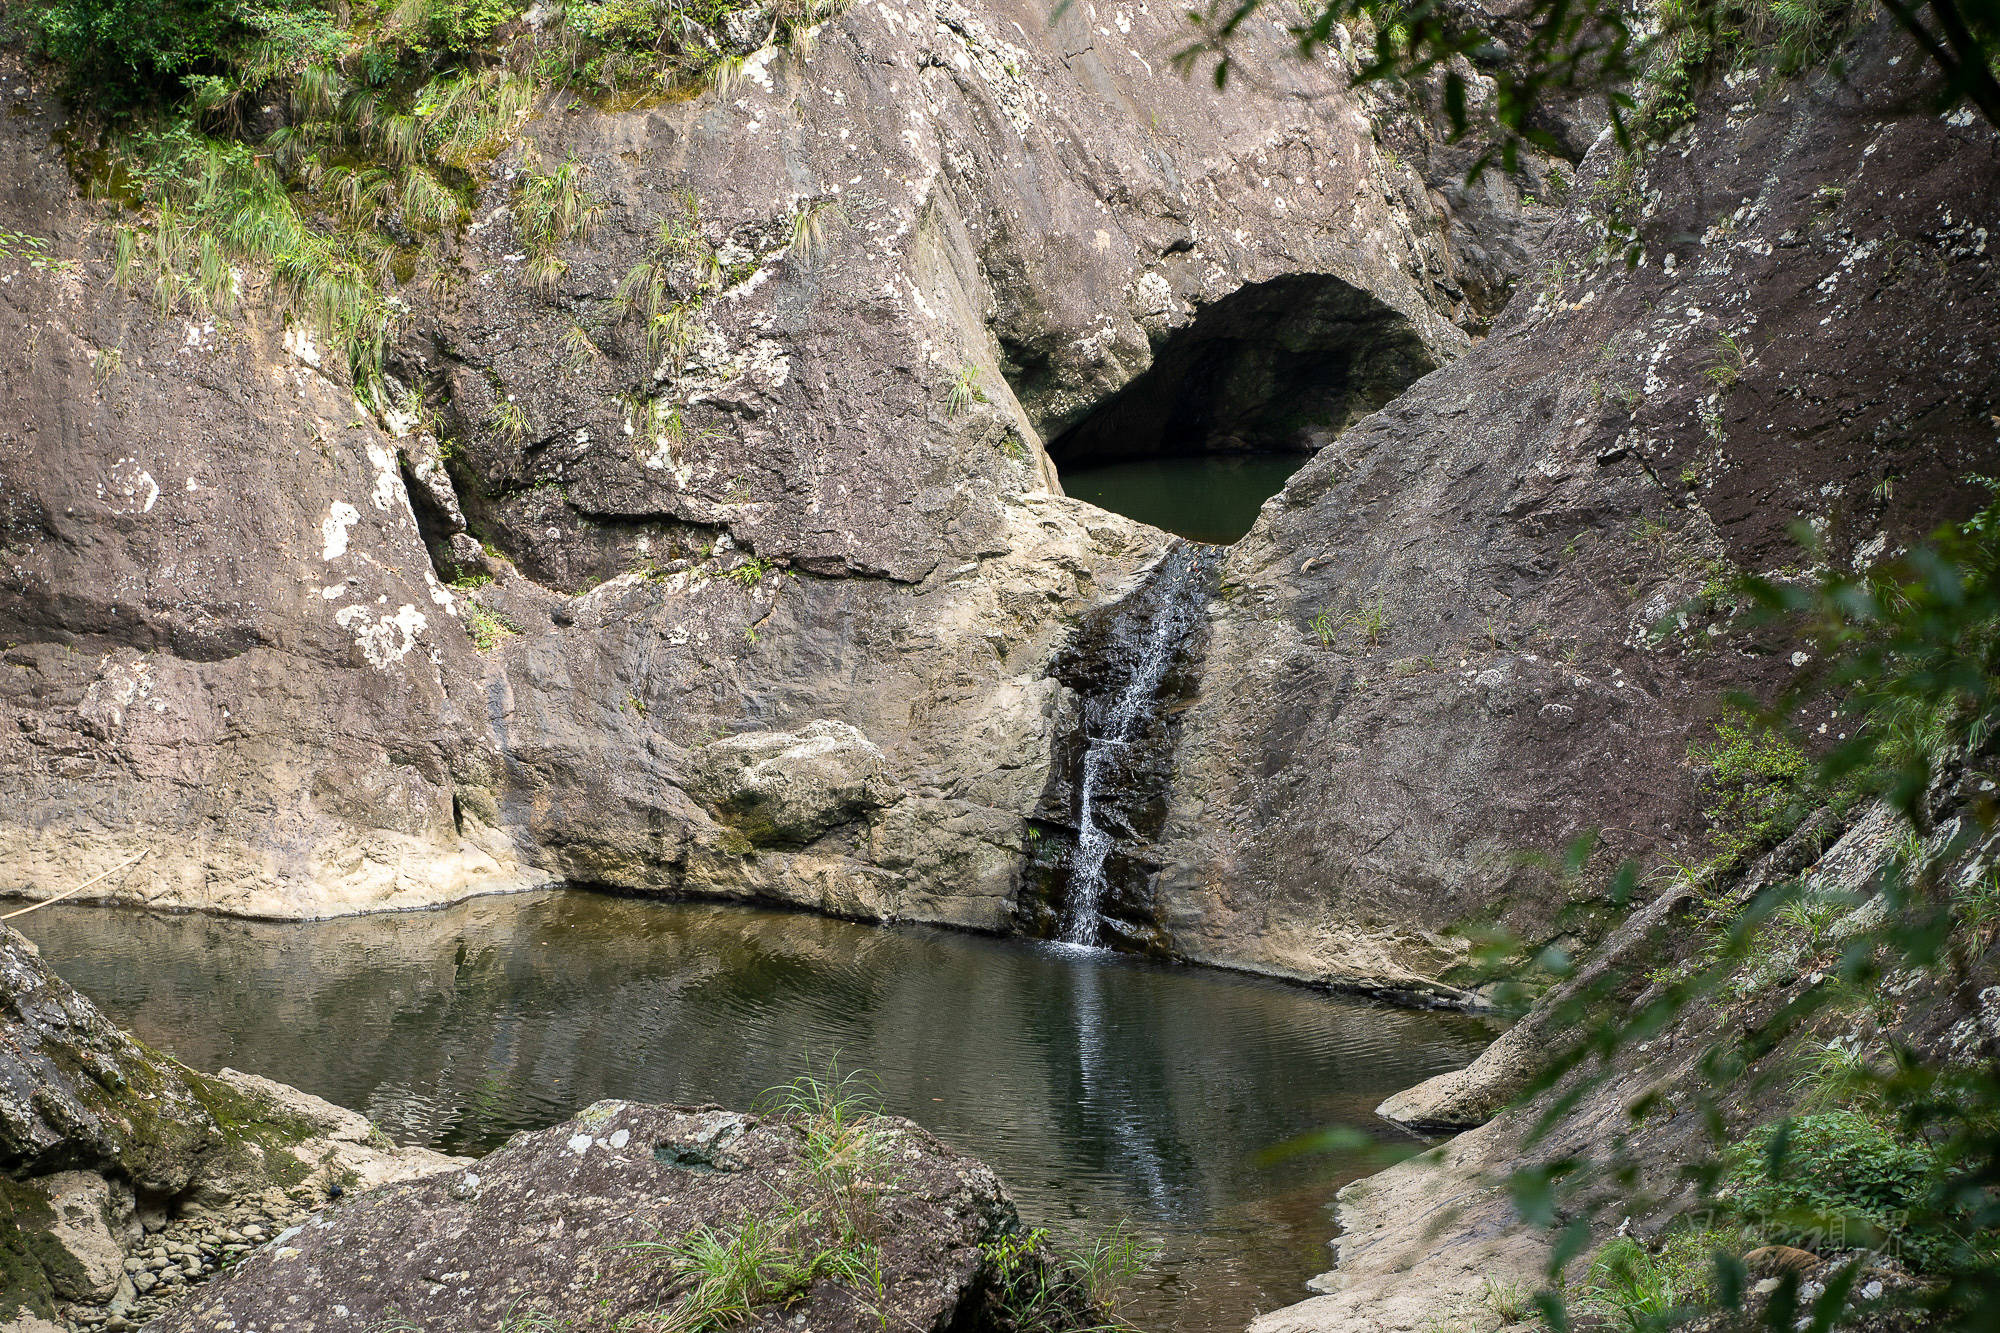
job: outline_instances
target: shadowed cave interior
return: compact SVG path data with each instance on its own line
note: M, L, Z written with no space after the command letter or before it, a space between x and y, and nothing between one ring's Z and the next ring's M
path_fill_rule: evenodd
M1190 324L1156 341L1153 364L1046 445L1068 494L1191 539L1217 544L1231 544L1247 532L1261 507L1309 457L1358 419L1382 407L1437 364L1408 319L1373 296L1331 275L1291 275L1246 286L1201 310Z

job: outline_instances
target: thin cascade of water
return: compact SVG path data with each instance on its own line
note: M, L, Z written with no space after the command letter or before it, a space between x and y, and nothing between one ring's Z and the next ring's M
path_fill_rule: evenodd
M1120 690L1098 724L1087 732L1079 787L1076 842L1069 861L1068 890L1062 925L1062 942L1083 945L1097 942L1101 906L1107 886L1104 868L1116 839L1098 820L1099 791L1109 765L1130 744L1149 718L1160 688L1187 635L1197 626L1205 599L1200 548L1181 542L1163 559L1155 577L1160 596L1137 598L1131 614L1152 616Z

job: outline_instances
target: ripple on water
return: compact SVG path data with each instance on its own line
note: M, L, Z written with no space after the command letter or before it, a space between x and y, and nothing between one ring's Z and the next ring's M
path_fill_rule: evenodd
M1066 1227L1128 1224L1166 1247L1130 1311L1143 1328L1211 1332L1304 1296L1303 1281L1326 1266L1332 1192L1375 1164L1360 1152L1264 1161L1262 1151L1313 1130L1349 1124L1396 1143L1371 1110L1387 1093L1470 1059L1493 1034L1464 1016L1409 1011L1229 974L1156 965L1092 948L985 939L925 928L890 929L730 906L657 903L569 893L481 899L442 911L296 924L57 906L20 919L52 964L127 1027L199 1068L232 1066L280 1079L368 1114L399 1140L484 1152L517 1130L547 1125L602 1097L746 1105L811 1064L834 1058L874 1075L886 1109L912 1118L1000 1171L1030 1224Z

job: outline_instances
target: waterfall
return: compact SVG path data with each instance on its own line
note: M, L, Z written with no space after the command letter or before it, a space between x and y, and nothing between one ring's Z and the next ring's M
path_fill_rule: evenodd
M1070 944L1094 945L1100 929L1100 908L1107 888L1106 863L1117 841L1101 821L1102 789L1107 775L1152 719L1160 689L1187 636L1199 626L1207 598L1207 571L1220 555L1215 549L1178 541L1161 561L1138 594L1119 608L1118 639L1133 642L1122 682L1098 717L1086 705L1085 740L1076 810L1077 836L1069 861L1068 890L1061 923L1061 939Z

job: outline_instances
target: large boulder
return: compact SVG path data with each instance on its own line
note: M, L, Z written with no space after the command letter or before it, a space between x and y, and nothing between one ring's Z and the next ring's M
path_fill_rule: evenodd
M796 732L746 732L711 743L692 756L688 788L745 840L759 846L805 845L834 827L888 804L894 793L887 780L885 756L858 729L838 721L816 721Z
M1235 295L1293 281L1415 368L1459 354L1549 214L1499 173L1467 195L1414 121L1376 143L1374 98L1352 91L1340 56L1300 63L1275 26L1247 25L1228 92L1179 76L1167 56L1187 35L1178 10L1126 8L1101 20L1013 0L886 0L828 18L809 57L777 49L747 11L725 44L755 43L733 88L611 111L560 98L528 121L481 187L448 290L408 287L409 335L390 348L387 408L358 406L329 349L271 317L255 271L241 318L160 317L143 292L108 291L110 236L69 175L53 73L1 52L0 228L48 242L42 263L6 261L0 312L0 887L46 897L153 848L93 894L269 917L413 907L562 877L639 890L763 897L796 848L756 846L689 790L689 757L720 738L841 722L877 745L898 802L842 802L855 818L840 847L814 847L807 901L996 928L1007 922L1019 841L1045 787L1063 701L1044 668L1085 610L1122 594L1161 550L1161 534L1064 499L1042 444L1155 364L1156 348ZM663 370L611 314L611 297L671 219L685 217L725 262L730 286L701 303L684 360ZM522 171L569 157L606 210L551 292L528 281L511 205Z
M219 1326L299 1333L382 1325L442 1331L538 1319L555 1328L610 1329L636 1318L690 1315L705 1297L685 1256L703 1248L735 1254L740 1271L763 1264L765 1288L735 1292L748 1328L967 1330L984 1328L999 1279L992 1249L1019 1232L1014 1208L994 1174L906 1121L890 1119L763 1118L710 1107L651 1106L606 1100L556 1127L522 1135L465 1169L386 1188L319 1215L230 1270L160 1323L161 1333L205 1333ZM779 1275L786 1264L807 1270L795 1279Z

